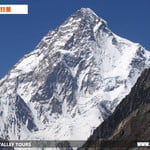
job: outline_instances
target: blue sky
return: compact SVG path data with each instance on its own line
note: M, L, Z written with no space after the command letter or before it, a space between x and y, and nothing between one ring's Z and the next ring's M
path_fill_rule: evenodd
M111 30L121 36L127 38L132 41L137 42L141 44L146 48L150 50L150 0L1 0L0 4L29 4L29 15L0 15L0 78L2 78L11 68L24 54L28 53L34 49L34 48L45 34L50 30L54 29L65 21L66 18L68 17L78 9L82 7L88 7L94 10L97 14L108 22L108 25Z

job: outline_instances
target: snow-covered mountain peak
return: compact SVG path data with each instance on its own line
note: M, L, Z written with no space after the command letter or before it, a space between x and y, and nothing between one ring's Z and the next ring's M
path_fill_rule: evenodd
M120 37L115 34L108 28L106 23L103 19L98 17L93 11L87 8L82 8L69 17L63 24L47 34L40 42L32 52L24 56L10 71L0 82L0 121L1 123L0 136L4 138L7 137L11 139L36 139L40 137L42 139L52 139L85 140L100 123L111 114L114 109L123 97L128 93L143 69L150 65L150 52L146 50L140 45Z
M61 28L61 26L69 24L70 26L70 24L74 25L78 25L78 28L81 30L83 30L83 26L87 28L89 30L91 29L92 31L95 26L97 27L97 28L101 26L102 25L106 27L107 27L107 22L98 16L89 8L82 8L78 10L67 19L64 24L60 26Z
M78 10L77 9L77 13L79 11L85 14L87 13L94 14L96 15L94 11L92 9L88 8L82 8Z
M72 15L78 15L76 16L81 17L85 19L91 19L93 17L94 18L98 18L100 17L96 15L94 11L89 8L82 8L78 10Z
M82 8L78 10L71 16L81 17L80 18L88 24L92 24L90 25L95 24L96 24L100 22L102 22L102 23L106 25L104 26L107 26L107 22L98 16L94 11L89 8Z
M100 17L96 15L94 11L89 8L82 8L78 10L72 15L75 16L82 17L82 18L90 16L93 17L97 17L98 18Z
M78 10L72 15L78 15L80 17L84 17L82 18L87 17L86 19L88 19L88 17L91 17L92 19L92 17L97 19L101 19L104 20L98 16L92 9L88 8L82 8Z

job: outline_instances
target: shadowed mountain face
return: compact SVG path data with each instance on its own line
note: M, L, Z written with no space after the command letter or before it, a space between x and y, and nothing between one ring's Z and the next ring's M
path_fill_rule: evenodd
M100 141L108 140L112 141L120 141L120 143L124 144L124 145L120 148L128 150L130 146L134 146L136 145L132 145L134 140L135 141L145 141L149 142L150 140L150 69L146 69L138 79L136 83L132 89L129 95L126 96L122 101L116 108L113 114L106 119L94 132L92 136L90 136L90 137L84 146L87 147L91 147L95 144L97 148L94 149L106 149L106 147L101 147ZM114 143L113 145L106 145L109 146L107 150L111 149L111 150L115 149L119 146L119 142L115 144L115 142ZM125 142L129 142L125 146ZM138 149L136 148L130 148L133 149ZM88 149L90 150L90 148L86 148ZM98 144L95 143L97 142Z
M101 124L101 122L109 116L120 102L130 91L142 71L150 65L150 52L145 49L139 44L120 37L113 33L108 27L106 21L99 17L89 8L82 8L69 17L64 23L54 30L49 32L41 41L32 52L24 56L9 72L0 82L0 136L4 139L16 140L17 139L24 140L28 139L41 140L85 140L92 134L94 129ZM105 136L112 131L106 131L101 135ZM112 122L112 130L114 125L116 124Z

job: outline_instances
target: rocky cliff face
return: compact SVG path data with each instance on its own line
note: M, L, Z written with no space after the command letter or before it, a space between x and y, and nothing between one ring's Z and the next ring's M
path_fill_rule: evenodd
M85 145L85 147L91 147L95 144L95 150L98 149L102 149L102 150L107 148L107 150L112 149L110 150L116 149L120 146L122 146L123 147L119 147L125 150L132 149L138 149L140 148L135 148L133 147L137 144L133 141L145 141L149 142L150 140L150 69L146 69L142 74L135 85L132 89L129 95L127 95L117 107L113 114L106 119L94 132L92 136L90 137ZM104 147L99 142L104 140L117 141L119 142L113 144L107 145L103 145ZM97 141L98 144L96 144ZM86 148L89 149L91 148Z
M113 33L108 27L106 21L98 17L90 8L82 8L72 15L60 26L46 35L32 52L24 56L9 72L0 82L0 136L4 139L31 139L76 140L86 140L92 133L95 128L114 111L115 108L124 96L129 93L130 89L135 83L138 77L141 73L143 69L148 67L150 63L150 53L140 45L120 37Z

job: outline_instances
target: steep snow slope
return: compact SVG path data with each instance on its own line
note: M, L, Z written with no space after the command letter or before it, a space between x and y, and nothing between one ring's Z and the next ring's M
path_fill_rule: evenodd
M82 8L70 17L60 26L46 35L37 46L34 51L24 56L10 71L0 82L0 137L8 139L39 139L86 140L92 133L95 128L106 118L110 115L123 97L128 94L131 88L144 68L149 67L150 63L150 52L146 50L140 45L120 37L113 33L107 26L107 22L100 18L89 8Z

